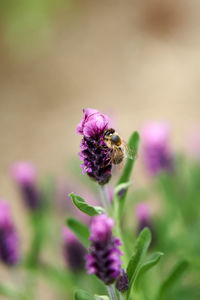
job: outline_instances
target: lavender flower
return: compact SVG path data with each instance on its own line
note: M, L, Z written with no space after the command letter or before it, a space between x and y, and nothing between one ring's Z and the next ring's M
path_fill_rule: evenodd
M136 210L136 216L138 223L138 235L146 226L151 232L152 237L151 242L151 246L154 244L155 240L155 234L152 223L150 215L149 207L147 203L143 202L142 202L138 204L137 203Z
M11 266L16 265L19 261L19 243L18 236L13 223L12 220L9 204L2 200L0 200L0 260L4 262L6 265Z
M138 232L142 231L145 227L149 227L150 218L149 213L149 208L147 204L143 202L141 203L139 203L136 207L136 215L138 222Z
M109 181L111 177L111 173L112 163L110 158L111 156L111 149L107 147L107 146L103 139L105 130L108 129L109 120L107 116L102 114L98 111L94 109L84 109L83 111L84 115L82 120L77 127L77 133L83 135L83 138L80 146L82 151L79 154L81 160L83 160L83 164L81 166L84 174L88 174L91 178L95 180L101 185L105 184Z
M171 151L169 147L169 128L167 124L163 123L150 123L144 127L142 132L143 142L143 148L144 160L148 170L150 174L154 175L161 171L172 171L173 169L173 159Z
M19 186L20 189L25 203L27 207L31 210L35 210L39 208L41 203L40 198L39 191L37 190L36 183L36 172L35 168L31 163L25 162L17 162L12 166L11 170L11 174L13 178Z
M122 255L121 251L118 249L121 244L120 240L112 235L112 229L114 225L114 221L110 218L104 214L93 217L90 229L91 234L90 235L91 246L90 244L89 254L86 257L87 262L86 266L87 268L88 274L94 274L102 280L106 285L113 283L119 275L121 266L120 255Z
M120 292L124 292L128 290L129 288L129 281L128 276L124 269L121 269L119 277L117 279L116 283L116 287Z
M62 233L63 239L63 253L66 264L73 272L75 272L83 270L85 266L85 258L86 250L84 246L80 243L76 237L67 227L63 227Z

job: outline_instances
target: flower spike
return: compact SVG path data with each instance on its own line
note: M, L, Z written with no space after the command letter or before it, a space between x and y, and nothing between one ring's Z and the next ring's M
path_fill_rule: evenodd
M92 109L84 109L83 111L84 115L82 121L78 124L77 129L77 133L83 135L83 138L80 146L81 150L79 156L83 163L81 166L83 174L86 174L96 181L101 185L105 184L110 180L111 176L112 161L110 160L111 155L111 150L104 141L104 133L107 128L108 130L109 118L105 115L101 114L98 110Z

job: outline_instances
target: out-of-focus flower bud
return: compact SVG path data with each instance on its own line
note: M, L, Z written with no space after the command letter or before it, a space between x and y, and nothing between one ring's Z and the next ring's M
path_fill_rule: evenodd
M26 162L16 162L11 168L11 175L18 185L21 191L24 202L27 207L31 210L35 210L39 208L41 204L41 197L36 185L36 170L33 164Z
M155 236L155 235L151 219L149 208L148 204L144 202L140 202L142 203L137 204L136 208L135 212L136 210L137 225L139 226L137 227L138 235L146 226L151 232L152 237L151 242L151 247L154 242Z
M13 266L17 264L19 261L19 241L17 233L14 225L13 222L9 205L4 201L0 199L0 260L9 266Z
M143 153L144 161L148 170L150 174L154 175L160 172L165 171L169 172L173 171L173 156L169 144L169 126L165 123L158 123L150 123L143 127L142 133Z
M86 250L84 246L80 243L76 237L67 227L63 227L62 231L63 243L63 253L66 264L71 270L71 271L76 272L81 271L84 269L85 265L85 260Z
M121 269L119 277L117 279L116 283L116 287L120 292L124 292L128 290L129 288L129 281L128 276L124 269Z

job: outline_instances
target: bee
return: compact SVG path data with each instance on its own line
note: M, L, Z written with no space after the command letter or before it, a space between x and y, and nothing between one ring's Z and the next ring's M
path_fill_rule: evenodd
M136 157L136 152L125 143L118 133L117 134L113 128L109 128L111 129L106 130L104 134L104 141L106 144L108 148L112 149L111 154L111 159L113 164L119 164L126 158L135 159Z

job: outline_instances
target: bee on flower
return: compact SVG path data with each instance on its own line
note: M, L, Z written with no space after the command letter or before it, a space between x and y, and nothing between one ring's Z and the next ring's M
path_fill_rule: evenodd
M111 177L112 164L118 165L127 158L135 159L135 151L129 148L128 146L120 136L114 129L109 127L110 120L107 116L94 109L84 109L83 111L84 115L82 120L77 127L77 133L83 135L83 138L80 146L82 151L79 154L81 160L83 160L83 164L81 166L83 170L83 174L87 174L101 185L108 183Z

